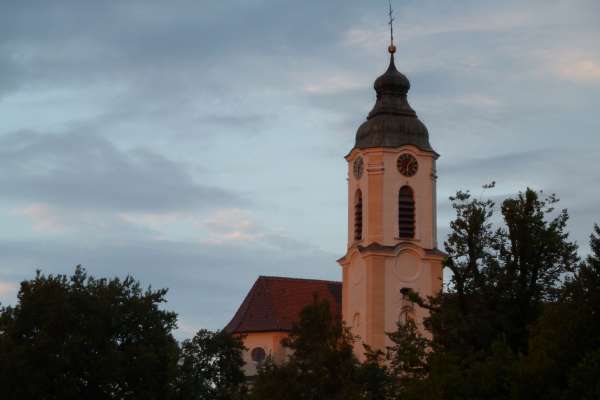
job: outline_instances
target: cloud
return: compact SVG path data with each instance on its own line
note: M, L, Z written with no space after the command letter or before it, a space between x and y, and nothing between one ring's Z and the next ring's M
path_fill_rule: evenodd
M260 232L259 228L251 218L249 212L235 208L233 209L222 209L218 210L206 220L203 224L209 231L209 237L205 241L206 243L217 244L222 244L226 242L255 242L264 238L265 234Z
M6 298L16 293L18 289L18 285L14 283L10 282L4 282L0 281L0 298Z
M308 253L315 252L320 252L319 248L303 241L292 238L284 230L274 230L264 225L257 222L257 219L250 211L236 208L230 209L221 209L217 210L197 225L207 229L207 238L202 240L200 244L212 246L245 246L260 247L276 251L287 251L291 252L304 251Z
M442 160L438 165L438 171L441 179L444 183L444 187L452 187L456 189L475 188L474 193L478 193L482 185L493 181L497 182L495 191L509 194L524 190L528 187L547 192L553 192L566 201L565 206L581 209L581 200L589 200L573 194L571 178L577 174L578 183L587 187L588 194L593 198L600 195L600 190L594 182L598 179L593 171L578 171L580 163L589 164L593 158L598 156L598 152L591 151L584 156L576 149L567 147L559 148L548 146L534 150L526 150L483 156L465 156L461 159L449 160Z
M584 59L572 60L558 64L555 68L556 73L562 78L584 83L589 83L600 84L600 60L590 59L582 58Z
M119 211L166 211L186 209L207 209L217 205L234 204L240 200L237 195L221 188L197 183L182 165L154 152L144 149L122 150L104 138L92 134L78 133L50 134L22 131L0 137L0 193L3 197L77 209L99 209ZM31 215L34 211L39 215L43 210L39 208L26 211Z
M135 226L146 228L153 232L153 239L158 240L171 240L184 238L196 241L202 245L247 244L267 245L268 241L268 229L257 224L250 211L237 208L220 208L207 213L187 212L148 213L119 213L118 218L123 222Z
M468 93L457 97L455 100L458 104L475 107L493 108L497 108L501 103L499 99L493 96L477 93Z
M202 327L210 329L222 328L232 317L258 275L272 275L306 277L325 279L340 279L340 271L335 261L337 255L325 252L305 243L297 242L292 246L257 245L241 246L235 241L214 244L194 242L140 239L131 236L126 240L115 240L108 238L87 242L50 238L43 240L0 240L0 270L11 282L33 278L36 269L54 273L71 273L75 265L82 264L95 277L123 276L129 274L140 280L143 286L151 285L155 288L169 288L167 309L176 311L183 324L179 337L189 337L189 333ZM15 291L8 288L4 297L6 304L15 304Z
M396 42L404 42L435 35L443 35L459 33L505 32L530 25L533 17L530 11L519 10L521 11L487 12L468 11L463 15L444 15L442 19L437 20L433 23L423 23L423 14L405 15L402 19L396 18L395 36ZM381 44L389 40L389 28L382 27L376 28L354 27L346 30L342 37L342 44L352 47L359 47L372 49L381 47ZM401 10L409 14L420 13L416 8L411 7ZM408 24L405 20L414 20ZM434 15L433 18L439 17L439 15Z
M364 84L362 80L356 77L346 76L340 76L338 75L315 82L305 84L304 91L310 94L329 94L362 88Z
M22 73L18 67L12 59L8 56L4 50L3 46L0 43L0 99L2 99L4 95L12 92L19 86L18 81L19 83Z
M262 126L263 126L267 117L266 115L254 114L239 115L239 114L222 114L208 115L198 118L198 122L205 124L227 127L231 128L231 127L240 129L249 129L256 130Z
M13 218L12 225L9 221L8 226L14 226L24 235L38 238L42 243L49 238L60 240L80 242L89 242L106 240L113 241L147 240L169 237L168 224L158 225L144 224L130 219L124 218L121 213L116 213L107 209L89 209L75 208L39 203L35 203L20 207L13 208L7 215ZM22 217L21 221L13 217ZM27 230L31 226L31 233Z
M167 225L177 223L182 220L189 221L193 221L196 217L192 213L178 212L150 213L141 213L125 212L117 214L118 218L126 223L136 225L143 226L158 232L164 229Z
M373 81L387 66L386 8L363 0L286 2L233 0L226 2L179 0L171 2L86 2L67 0L60 2L3 2L0 14L0 109L4 132L20 131L0 136L0 216L11 220L0 233L0 281L15 282L31 276L38 266L49 272L67 272L79 262L101 277L130 272L147 284L171 287L169 307L181 313L182 328L191 333L196 327L223 327L259 273L339 279L339 269L334 261L345 248L346 198L344 155L352 147L354 134L374 103ZM532 184L558 193L572 212L575 232L588 231L599 196L596 168L599 124L595 114L599 106L597 92L569 82L595 84L598 61L598 1L543 2L427 1L397 3L397 66L411 78L410 102L429 129L433 146L443 155L438 164L440 199L464 186L476 188L494 178L504 194ZM439 213L450 214L442 201Z
M552 153L544 149L537 149L539 150L519 151L508 153L490 155L482 157L472 156L445 162L443 166L443 172L446 174L459 177L460 176L472 175L474 173L486 173L495 172L503 175L506 174L511 175L518 171L526 168L532 164L538 162L540 158Z
M0 307L8 305L13 303L15 299L19 289L19 285L13 282L4 281L0 280Z
M34 230L39 232L54 233L60 233L65 231L66 227L57 214L53 212L48 204L32 204L28 206L14 210L14 213L18 215L22 215L28 218L32 221Z

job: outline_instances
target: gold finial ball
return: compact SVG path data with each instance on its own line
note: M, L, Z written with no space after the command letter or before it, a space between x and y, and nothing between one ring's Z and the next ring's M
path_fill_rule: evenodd
M388 50L390 54L394 54L396 51L396 46L392 44L388 47Z

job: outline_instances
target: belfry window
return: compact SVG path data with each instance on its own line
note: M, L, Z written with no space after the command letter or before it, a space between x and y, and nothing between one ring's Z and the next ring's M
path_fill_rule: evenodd
M415 205L413 191L409 186L403 186L399 192L398 226L399 230L399 238L414 238L415 228Z
M354 241L358 241L362 240L363 220L363 207L362 194L360 190L358 190L355 195L354 208Z

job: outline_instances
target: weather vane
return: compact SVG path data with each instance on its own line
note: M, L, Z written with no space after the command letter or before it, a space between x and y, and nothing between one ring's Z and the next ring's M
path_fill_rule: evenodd
M388 50L391 54L395 54L396 48L394 44L393 31L393 21L394 23L393 11L392 7L391 0L389 0L389 15L390 35L390 47L389 45Z

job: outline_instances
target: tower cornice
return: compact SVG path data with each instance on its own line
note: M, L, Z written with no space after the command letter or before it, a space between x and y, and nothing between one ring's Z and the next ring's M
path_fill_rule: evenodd
M396 153L407 150L415 154L425 157L430 157L436 160L439 158L439 154L434 151L428 151L424 150L414 145L408 144L403 146L395 147L373 147L364 149L354 148L346 155L343 157L349 162L355 159L359 155L365 155L377 153L386 153L391 154Z
M413 241L402 241L395 245L383 245L377 242L373 242L367 245L360 244L356 244L349 248L346 254L336 261L343 266L347 265L351 262L351 258L358 253L364 258L371 256L396 257L400 254L407 251L411 251L419 255L424 260L429 260L442 261L449 255L437 248L429 249L425 249L421 247Z

